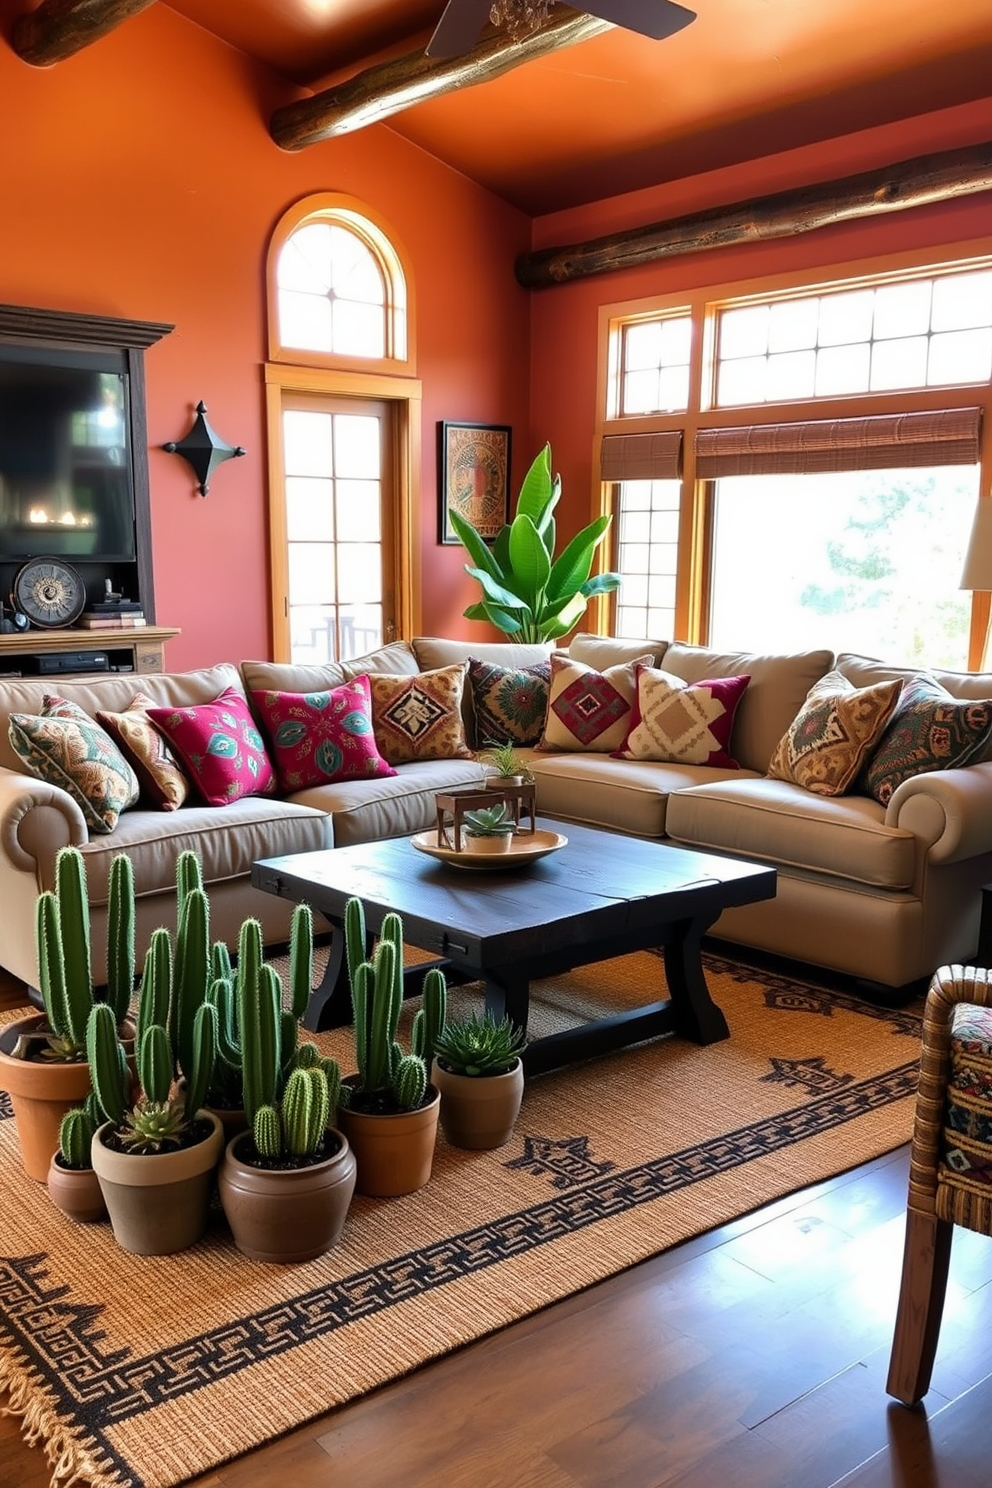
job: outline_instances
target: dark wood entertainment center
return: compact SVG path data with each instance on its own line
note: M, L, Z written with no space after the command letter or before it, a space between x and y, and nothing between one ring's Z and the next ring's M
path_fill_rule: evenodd
M85 585L87 609L104 599L106 587L140 604L147 623L142 627L91 629L71 626L0 632L0 674L65 675L103 671L161 672L164 668L164 646L179 630L156 625L152 556L143 352L171 331L173 325L0 304L0 356L30 356L34 365L44 364L49 350L56 365L71 357L80 367L110 368L126 388L124 411L133 543L128 554L71 554L67 560ZM16 574L31 553L9 551L0 538L0 599L7 608ZM38 552L46 552L41 538Z

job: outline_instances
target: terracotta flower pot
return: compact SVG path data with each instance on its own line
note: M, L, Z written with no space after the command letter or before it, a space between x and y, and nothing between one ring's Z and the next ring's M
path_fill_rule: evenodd
M505 854L509 852L513 838L511 833L506 833L490 836L478 836L465 829L464 834L466 850L474 854L488 854L492 855Z
M0 1086L9 1094L16 1124L22 1162L28 1177L46 1183L52 1158L58 1147L60 1125L63 1117L69 1109L82 1104L90 1089L89 1069L85 1060L73 1063L13 1058L9 1053L22 1033L32 1033L46 1025L44 1013L37 1013L7 1026L0 1034Z
M312 1259L329 1250L340 1237L355 1187L357 1161L342 1132L331 1133L341 1142L337 1153L309 1166L280 1170L255 1167L240 1158L238 1150L251 1140L245 1132L229 1140L218 1175L219 1195L238 1250L254 1260L292 1264Z
M342 1107L338 1113L338 1124L354 1152L357 1165L357 1191L365 1196L381 1197L398 1196L416 1191L427 1183L431 1175L439 1112L440 1097L435 1085L427 1086L427 1103L414 1111L391 1114L373 1114ZM358 1076L348 1076L345 1083L355 1086Z
M450 1072L435 1058L432 1070L432 1080L440 1092L440 1124L446 1140L454 1147L475 1150L489 1150L503 1145L510 1139L522 1102L524 1087L523 1064L518 1057L513 1068L503 1074L471 1076Z
M49 1194L57 1208L75 1223L88 1223L100 1221L107 1217L107 1211L98 1176L93 1168L75 1169L64 1166L57 1153L52 1159L47 1178Z
M120 1153L106 1146L103 1137L111 1128L109 1122L99 1127L93 1141L92 1156L117 1243L124 1249L135 1254L170 1254L194 1244L205 1233L212 1181L224 1144L223 1126L215 1115L201 1109L196 1116L210 1122L210 1136L191 1147L151 1154Z

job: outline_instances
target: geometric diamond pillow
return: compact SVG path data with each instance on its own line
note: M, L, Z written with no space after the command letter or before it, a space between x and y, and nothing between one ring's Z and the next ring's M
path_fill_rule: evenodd
M690 684L661 669L639 665L636 669L637 683L629 733L622 749L615 752L618 758L659 761L737 769L739 764L729 753L730 736L736 708L750 681L749 675L708 680Z
M153 700L141 691L133 696L123 713L99 711L95 717L116 742L137 775L142 796L158 809L169 811L178 809L188 797L190 784L164 738L149 720L146 709L153 705Z
M63 700L52 700L59 711L53 714L33 715L11 713L7 732L12 747L31 775L68 792L79 805L90 833L108 834L113 831L121 812L138 799L138 782L133 770L108 734L80 708Z
M853 785L865 761L880 740L898 704L902 682L898 679L857 689L839 672L833 670L818 681L810 690L799 713L777 747L767 771L770 777L792 781L817 795L840 796Z
M247 796L272 794L276 788L276 776L244 694L231 686L211 703L179 707L153 707L146 714L181 761L186 772L208 805L222 806Z
M391 765L436 759L473 758L466 741L462 712L462 700L467 663L460 663L412 675L369 674L374 735L380 754Z
M635 668L639 665L652 665L654 657L650 652L629 662L612 666L601 673L582 663L555 654L551 656L551 677L547 718L538 748L547 751L592 752L610 753L622 747L628 733L635 690Z
M348 779L369 779L395 776L397 772L380 756L373 733L370 684L367 674L336 687L307 694L261 690L252 692L252 698L265 726L282 789L295 792L310 786Z
M932 678L917 676L904 681L898 706L859 780L859 788L885 806L902 781L918 774L966 765L981 757L985 747L992 737L992 701L961 700L955 698Z
M550 660L545 660L525 668L513 668L469 658L469 674L475 718L475 737L480 747L497 742L509 742L518 747L532 746L538 742L547 710L551 670Z

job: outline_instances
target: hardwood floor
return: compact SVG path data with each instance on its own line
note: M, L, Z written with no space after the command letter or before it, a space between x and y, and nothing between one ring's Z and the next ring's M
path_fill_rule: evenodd
M909 1412L884 1394L902 1246L909 1149L900 1150L678 1247L318 1420L282 1439L194 1481L197 1488L323 1488L349 1480L368 1488L747 1488L988 1488L992 1475L992 1240L957 1230L935 1378L924 1408ZM16 1421L0 1417L0 1484L5 1488L48 1488L50 1474L41 1450L24 1445ZM20 1001L17 987L0 985L0 1008Z

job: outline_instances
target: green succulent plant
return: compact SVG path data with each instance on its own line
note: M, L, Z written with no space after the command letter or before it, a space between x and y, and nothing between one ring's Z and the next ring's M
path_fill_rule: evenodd
M618 573L591 574L594 554L609 528L611 517L602 515L580 531L557 557L554 512L561 495L560 477L551 473L551 448L547 443L532 463L520 489L513 522L502 527L492 548L466 519L453 509L449 515L454 531L471 559L465 570L480 583L483 599L464 610L465 618L487 621L510 638L528 643L556 640L568 634L581 620L590 597L615 591L621 583Z
M526 780L531 779L530 772L518 754L516 746L512 742L508 741L486 741L485 747L478 753L478 761L493 775L504 779L519 776Z
M499 1021L488 1011L482 1015L474 1014L467 1018L447 1022L435 1045L435 1054L442 1065L452 1073L473 1077L492 1076L506 1073L512 1068L526 1045L526 1034L506 1016Z
M517 823L510 814L506 802L500 802L492 807L482 807L464 812L462 823L470 835L486 837L508 836L513 834Z

